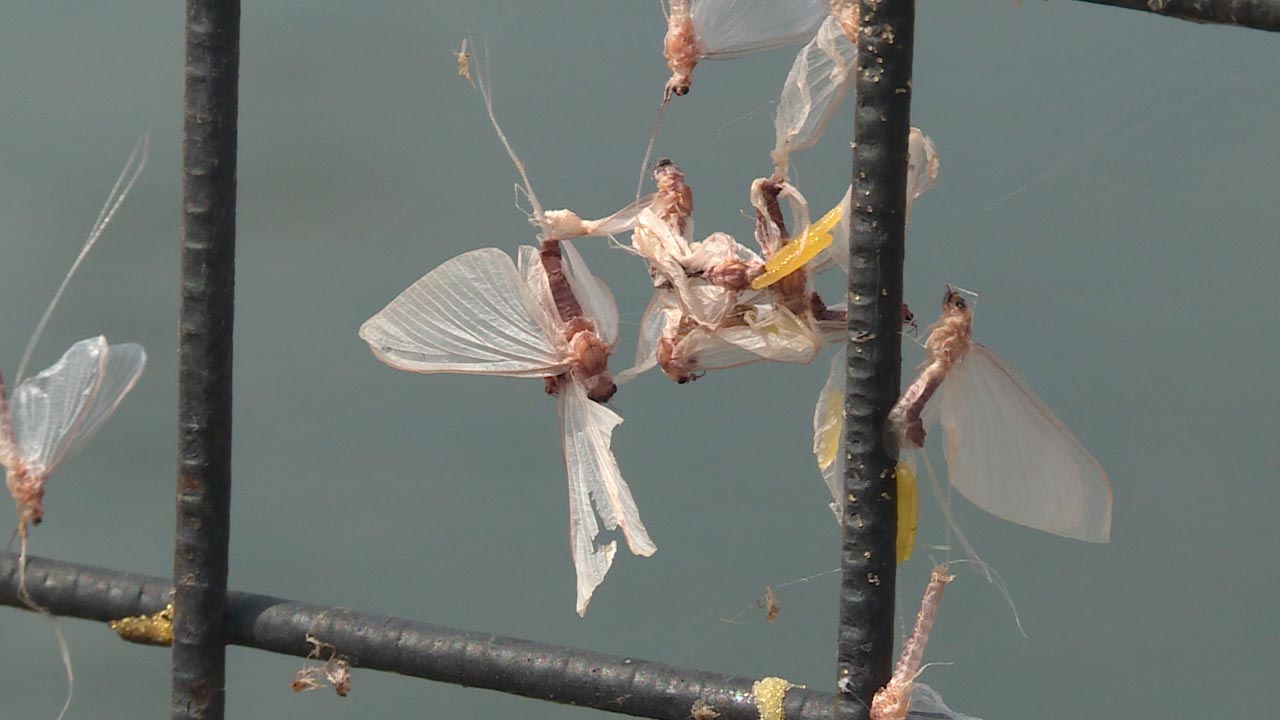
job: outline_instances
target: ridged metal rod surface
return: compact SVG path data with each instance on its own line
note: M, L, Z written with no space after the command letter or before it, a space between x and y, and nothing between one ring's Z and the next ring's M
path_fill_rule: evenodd
M1280 30L1280 0L1077 0L1083 2L1141 11L1193 22L1231 25L1276 32Z
M843 720L867 719L873 694L890 678L894 640L895 546L896 524L895 452L885 446L885 419L899 393L901 354L906 169L910 115L914 0L861 0L855 88L852 223L848 290L849 326L847 379L845 400L845 463L842 553L837 666L837 717Z
M360 669L377 670L635 716L673 720L689 720L695 702L702 700L724 720L757 720L761 713L751 697L753 680L481 632L457 630L421 622L246 593L229 592L225 638L229 643L304 658L313 648L306 640L308 633L332 645L356 667L352 694L360 693ZM100 621L156 613L168 602L170 580L32 557L28 560L27 585L34 599L57 615ZM784 709L788 720L829 720L832 709L832 695L795 687L786 694ZM0 552L0 603L26 609L17 596L17 556ZM283 675L278 679L283 689L293 678Z
M177 511L174 569L175 612L170 716L176 720L220 720L224 714L226 584L228 567L232 408L232 341L234 289L239 41L240 6L238 0L187 0L182 156L182 267L179 356Z

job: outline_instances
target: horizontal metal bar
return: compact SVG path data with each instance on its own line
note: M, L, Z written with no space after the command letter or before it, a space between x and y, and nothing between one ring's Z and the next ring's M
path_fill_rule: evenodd
M1269 31L1280 31L1280 0L1077 0L1085 2L1147 12L1192 22L1231 25Z
M486 633L456 630L426 623L239 592L228 592L226 637L231 644L304 658L314 647L305 640L308 633L332 645L354 666L635 716L673 720L688 720L698 700L724 720L757 720L761 714L751 694L754 680ZM27 587L34 600L55 614L98 621L156 613L170 600L171 580L31 557L27 567ZM833 695L797 687L786 692L784 708L788 720L830 720ZM0 552L0 604L26 609L17 594L17 555Z

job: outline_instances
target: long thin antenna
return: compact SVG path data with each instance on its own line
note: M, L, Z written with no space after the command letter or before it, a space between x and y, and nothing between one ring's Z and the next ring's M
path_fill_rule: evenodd
M484 56L484 68L483 73L474 68L470 70L481 93L492 126L516 168L522 181L532 209L534 220L547 235L551 235L551 227L544 214L543 209L533 190L524 164L513 149L498 122L493 108L492 89L489 83L490 69L490 59L486 41L481 51Z
M635 200L639 202L649 169L649 165L655 145L657 136L664 116L665 110L669 102L669 96L665 96L660 106L653 125L642 163L636 190Z
M36 326L20 360L12 386L17 387L21 382L33 351L51 316L71 280L130 192L145 166L149 150L149 136L145 133L137 141L124 167L118 176L78 255L67 272L53 298Z

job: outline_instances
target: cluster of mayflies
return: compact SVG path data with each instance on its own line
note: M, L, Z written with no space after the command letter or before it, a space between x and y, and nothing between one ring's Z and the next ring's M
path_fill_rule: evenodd
M616 554L616 542L599 540L602 529L621 531L632 553L645 557L657 551L611 450L612 432L623 420L608 404L620 385L655 367L675 383L688 383L710 372L758 362L809 363L827 346L838 348L815 410L813 448L838 520L842 515L844 354L847 314L843 303L828 304L813 288L813 275L832 268L849 271L850 189L837 206L813 220L807 200L788 176L792 154L816 145L852 85L859 21L853 0L670 0L664 8L668 26L662 49L671 72L660 105L690 92L697 63L803 42L778 99L771 175L752 181L747 195L755 217L754 248L723 232L693 235L693 189L676 163L665 157L644 173L656 188L604 219L586 220L570 210L544 210L496 117L488 79L462 45L458 73L479 89L492 126L516 167L538 244L518 248L515 262L505 249L481 248L453 258L425 275L364 324L359 333L378 359L395 368L420 373L464 373L542 378L547 393L557 397L569 493L570 547L577 575L577 612L582 615ZM1104 543L1109 535L1111 501L1108 478L1091 456L1005 363L971 338L973 294L947 287L939 320L929 328L924 346L929 356L889 417L889 440L898 449L922 448L931 422L941 420L949 483L978 506L1004 519L1065 537ZM614 375L609 363L619 336L618 312L609 289L592 274L570 241L591 236L613 238L615 246L643 260L654 291L640 325L638 349L633 365ZM961 719L929 687L914 683L935 609L949 576L944 566L935 570L916 626L891 684L878 694L872 715L886 720L914 713ZM938 180L939 161L931 139L914 127L909 138L907 209ZM904 461L896 470L899 493L899 560L911 555L918 504L913 465ZM903 306L903 326L915 327L914 315ZM769 620L779 608L769 592Z

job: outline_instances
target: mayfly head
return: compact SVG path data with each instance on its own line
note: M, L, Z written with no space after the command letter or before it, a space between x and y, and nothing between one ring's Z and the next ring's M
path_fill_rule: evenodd
M617 386L613 381L610 375L606 373L591 378L585 381L588 396L591 400L603 403L607 402L616 394Z
M957 317L971 317L972 313L971 303L965 296L973 294L947 284L942 305L943 315Z

